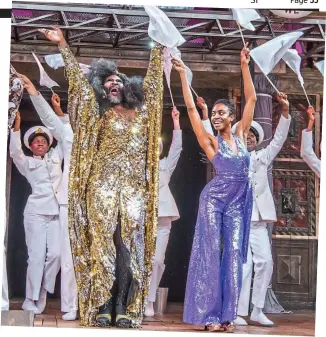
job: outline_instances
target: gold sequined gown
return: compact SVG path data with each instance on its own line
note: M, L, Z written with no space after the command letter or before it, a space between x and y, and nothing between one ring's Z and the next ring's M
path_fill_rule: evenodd
M120 220L122 242L129 252L132 275L133 293L128 299L127 312L132 319L134 328L141 324L145 302L148 292L153 257L155 250L155 243L157 219L158 187L159 137L161 129L163 94L163 46L155 46L152 51L146 77L143 84L144 92L144 107L136 112L135 117L129 119L118 113L114 108L110 108L104 115L100 116L99 109L93 89L82 72L69 47L59 48L63 57L69 84L68 110L74 133L74 140L70 166L69 191L69 224L71 245L78 288L81 324L86 326L95 325L95 317L99 307L108 301L113 296L110 292L115 278L116 252L113 235Z

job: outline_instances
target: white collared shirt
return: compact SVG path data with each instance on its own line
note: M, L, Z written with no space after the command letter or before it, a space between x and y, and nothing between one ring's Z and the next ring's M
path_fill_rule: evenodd
M21 139L21 135L20 131L14 132L12 128L11 132L10 145L10 155L17 168L22 175L26 177L32 188L32 193L28 199L25 207L24 214L31 214L54 215L59 214L59 204L58 200L59 188L61 182L62 174L61 165L63 156L63 152L60 145L46 153L43 159L37 156L33 157L25 156L22 150Z

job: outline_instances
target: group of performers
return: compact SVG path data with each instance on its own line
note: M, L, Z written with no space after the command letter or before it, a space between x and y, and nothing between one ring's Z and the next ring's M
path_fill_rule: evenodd
M10 131L10 156L21 174L25 176L32 188L24 213L24 224L28 257L25 300L22 309L39 314L45 310L47 293L53 293L57 274L61 267L61 308L64 320L76 320L78 309L82 326L114 326L123 328L140 327L144 315L153 317L156 292L165 269L164 260L172 223L180 217L168 184L182 152L182 132L180 127L178 110L174 107L171 113L174 125L172 144L167 157L160 159L163 147L160 139L163 104L163 46L157 43L152 47L146 78L129 77L119 72L115 62L101 59L92 63L87 74L83 72L70 49L60 29L54 26L53 30L40 30L48 40L58 45L64 61L69 85L67 115L61 110L59 97L54 93L51 107L25 75L18 74L44 126L33 127L24 134L23 143L34 156L26 156L22 149L19 112ZM187 79L185 64L179 59L172 57L173 68L179 73L188 115L199 144L215 168L215 176L205 187L201 193L197 220L189 266L184 306L184 323L203 326L209 331L233 332L236 325L248 324L243 317L248 316L253 263L255 273L252 298L253 310L249 320L266 326L274 324L263 313L265 298L273 269L273 262L266 224L277 221L274 203L267 176L267 168L280 151L286 139L291 121L287 96L283 93L275 95L281 110L281 117L273 139L265 149L255 150L265 137L262 127L253 120L256 100L255 90L248 66L250 59L249 51L245 46L240 53L241 68L244 84L245 105L241 120L235 123L235 106L227 100L221 98L214 103L209 121L207 104L200 97L195 104ZM312 131L314 120L314 108L308 107L309 125L302 135L301 156L320 177L320 162L312 149ZM57 141L57 147L51 147L53 136ZM203 111L202 119L196 105Z

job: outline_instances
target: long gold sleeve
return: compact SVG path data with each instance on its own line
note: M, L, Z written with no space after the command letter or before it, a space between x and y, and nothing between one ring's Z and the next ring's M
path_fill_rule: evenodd
M148 143L146 172L147 178L147 187L148 199L145 223L145 244L144 269L146 274L144 278L144 288L143 295L145 300L148 294L153 257L154 257L156 244L156 232L158 216L159 184L159 139L161 132L163 101L163 46L160 45L152 49L147 74L144 80L144 87L145 103L148 114Z
M74 134L70 165L68 197L68 206L69 228L70 239L79 298L79 305L82 325L89 325L88 311L91 294L91 280L89 276L91 269L91 254L90 250L91 244L88 229L88 225L86 201L86 189L98 141L98 133L100 121L99 109L93 89L90 85L71 51L69 47L59 48L65 63L67 77L69 82L68 101L68 111Z

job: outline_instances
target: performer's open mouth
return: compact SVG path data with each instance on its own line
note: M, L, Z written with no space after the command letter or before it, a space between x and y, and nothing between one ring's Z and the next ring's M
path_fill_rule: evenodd
M223 123L224 122L220 119L215 119L214 121L213 119L213 124L214 128L216 128L220 127Z
M120 91L118 87L115 87L110 90L110 94L113 96L119 96L120 95Z

